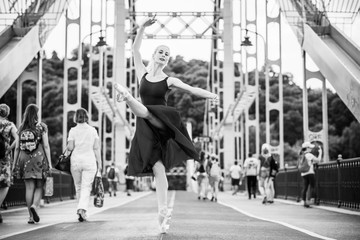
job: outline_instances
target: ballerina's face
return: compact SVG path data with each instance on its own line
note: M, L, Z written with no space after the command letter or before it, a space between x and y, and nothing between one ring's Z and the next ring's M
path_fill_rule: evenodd
M153 55L154 61L156 63L163 64L161 65L166 65L168 63L170 56L170 51L168 47L163 45L157 47Z

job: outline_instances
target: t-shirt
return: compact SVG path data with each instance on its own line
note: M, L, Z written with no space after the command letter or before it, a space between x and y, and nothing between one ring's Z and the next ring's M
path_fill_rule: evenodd
M68 137L68 141L73 140L75 144L75 146L71 156L72 163L87 163L91 164L96 163L96 159L94 151L93 152L95 140L99 138L99 137L95 128L91 126L86 123L78 123L75 127L71 128Z
M241 175L241 171L242 171L241 167L238 165L235 165L231 166L229 170L230 172L231 178L234 179L240 179Z
M259 168L259 164L260 164L258 159L254 158L247 158L244 163L244 167L245 175L248 176L256 176L258 174Z

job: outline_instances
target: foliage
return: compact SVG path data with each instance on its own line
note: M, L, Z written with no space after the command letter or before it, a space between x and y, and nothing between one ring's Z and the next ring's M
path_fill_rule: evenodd
M43 60L43 105L42 119L49 127L49 137L51 148L52 160L56 159L62 151L63 91L64 61L58 58L57 53L53 52L51 57ZM336 93L328 90L327 95L328 102L329 148L330 159L335 160L340 153L345 158L360 157L360 125ZM303 141L303 122L302 89L292 81L292 74L283 74L283 95L284 101L283 105L284 115L284 155L289 167L295 163L300 146ZM173 88L168 97L168 105L173 106L179 110L184 122L192 122L193 132L193 137L202 136L204 122L205 100ZM177 77L189 85L206 89L209 70L209 62L194 59L186 62L180 55L170 59L165 71L168 75ZM312 131L316 131L322 128L322 99L320 90L307 89L309 108L309 126ZM265 143L265 79L264 72L259 72L260 144ZM82 56L84 62L82 71L82 107L88 108L88 86L89 66L89 45L84 45ZM0 101L8 104L12 110L9 119L16 123L17 86L15 82ZM36 102L36 85L32 82L25 82L23 89L23 112L27 104ZM69 93L68 100L70 104L76 102L77 76L76 69L70 69L68 73L69 77ZM276 102L279 94L278 75L271 70L270 82L271 101ZM271 111L271 132L278 132L278 114ZM93 71L94 85L98 84L99 67L95 60L92 67ZM112 76L112 58L107 58L108 69L105 74ZM255 80L255 72L249 72L249 83L253 85ZM255 104L248 110L251 117L255 116ZM36 59L27 67L30 69L36 66ZM78 52L75 48L72 59L77 59ZM235 75L240 76L238 65L235 67ZM278 141L278 134L273 134L272 141ZM68 116L69 127L73 125L71 116ZM255 149L254 143L250 143L250 149ZM255 141L252 136L251 141Z

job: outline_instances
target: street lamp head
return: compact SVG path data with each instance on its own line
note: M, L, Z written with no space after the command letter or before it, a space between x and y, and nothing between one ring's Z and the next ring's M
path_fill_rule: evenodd
M247 47L252 46L253 46L253 45L250 40L248 36L245 36L243 41L241 42L241 46Z
M97 42L96 47L100 47L107 46L107 45L106 41L105 41L103 36L100 36L99 39L98 44Z

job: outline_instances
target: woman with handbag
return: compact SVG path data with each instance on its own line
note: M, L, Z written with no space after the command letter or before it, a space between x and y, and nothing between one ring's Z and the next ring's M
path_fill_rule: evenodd
M36 210L39 206L43 193L43 187L46 179L49 174L52 167L49 142L48 139L48 129L46 124L42 122L39 122L39 110L38 106L34 104L31 104L26 107L23 120L19 130L19 137L16 143L15 154L14 158L15 162L14 176L19 179L24 179L25 185L25 197L30 217L28 221L29 224L33 224L39 222L40 218Z
M88 124L88 114L86 110L82 108L78 108L74 116L74 121L77 125L69 130L67 150L71 152L71 173L75 184L76 196L78 201L77 210L78 220L81 222L85 221L87 217L86 213L88 208L92 186L96 172L101 173L100 141L96 129Z

